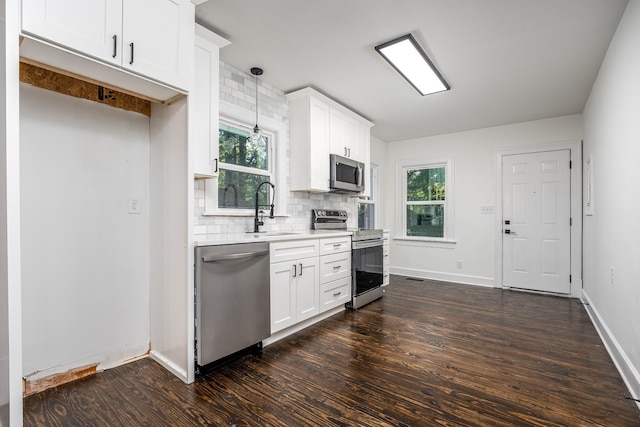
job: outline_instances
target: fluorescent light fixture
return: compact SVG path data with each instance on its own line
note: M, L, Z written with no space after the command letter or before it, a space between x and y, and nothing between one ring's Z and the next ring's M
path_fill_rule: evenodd
M423 96L430 94L449 90L450 88L429 58L411 34L407 34L391 41L382 44L375 47L375 50L381 55Z

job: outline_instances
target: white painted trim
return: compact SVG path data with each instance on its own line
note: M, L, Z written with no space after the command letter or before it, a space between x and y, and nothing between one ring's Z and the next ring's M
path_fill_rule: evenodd
M390 274L411 277L447 282L486 287L494 287L495 283L493 278L487 277L476 276L446 273L424 270L406 268L390 267Z
M20 174L20 138L19 49L18 38L20 31L21 14L20 0L2 1L0 13L0 41L3 45L0 55L0 112L3 124L0 130L0 190L2 200L0 202L0 255L0 291L3 295L0 299L0 312L4 313L5 321L1 322L0 336L6 337L0 345L0 354L4 359L0 374L0 386L3 390L0 394L0 410L0 426L6 422L12 426L21 426L23 421L22 414L22 376L23 364L21 264L21 253ZM5 411L8 407L8 416Z
M189 383L188 378L187 372L186 372L177 365L170 360L164 357L163 355L152 350L148 355L155 361L171 372L176 376L186 383Z
M291 326L291 327L284 329L273 334L269 337L262 341L263 346L267 346L276 342L286 337L302 330L308 327L325 319L343 311L345 311L345 307L342 305L335 308L322 313L314 317L301 322Z
M582 180L582 140L569 140L496 150L494 171L495 175L495 192L496 196L495 207L495 287L503 288L503 265L502 261L503 243L502 224L503 220L502 191L502 179L503 157L509 155L533 153L569 149L572 166L570 179L571 183L571 215L573 223L571 229L571 251L570 270L572 277L570 296L574 298L580 298L582 287L582 193L583 189Z
M613 362L621 376L631 395L635 400L640 399L640 374L634 366L622 347L618 342L592 302L585 290L582 290L581 301ZM640 408L640 402L636 401L636 405Z

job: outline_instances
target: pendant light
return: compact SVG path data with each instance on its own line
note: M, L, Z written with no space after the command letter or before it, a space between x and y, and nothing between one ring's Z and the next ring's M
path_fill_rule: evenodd
M255 75L256 97L256 123L252 134L249 138L251 142L256 145L262 145L266 144L266 139L258 125L258 76L263 75L263 70L258 67L251 68L251 74Z

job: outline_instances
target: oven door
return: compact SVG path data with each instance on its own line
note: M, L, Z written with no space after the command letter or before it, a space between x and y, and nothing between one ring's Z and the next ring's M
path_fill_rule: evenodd
M352 279L353 295L357 296L370 290L381 286L383 282L383 243L381 239L358 241L352 243Z

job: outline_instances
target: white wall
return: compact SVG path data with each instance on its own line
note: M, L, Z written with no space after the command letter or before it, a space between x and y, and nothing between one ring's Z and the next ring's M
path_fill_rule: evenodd
M640 289L638 282L640 277L640 222L638 218L640 210L640 199L637 195L637 184L640 180L640 170L638 163L640 156L640 57L637 50L640 45L640 0L631 0L613 38L584 111L584 156L593 155L594 216L584 216L584 295L589 302L597 325L628 385L637 399L640 395ZM611 268L615 269L613 284Z
M23 372L27 376L40 371L34 378L92 363L100 363L99 368L106 368L147 352L149 344L149 120L146 116L20 84L22 262L23 320ZM127 214L129 195L139 196L142 214Z
M495 214L481 214L481 206L496 206L496 153L520 147L529 147L542 144L580 140L582 136L582 119L580 115L575 115L457 133L389 143L386 155L384 181L385 201L385 227L392 229L392 238L390 256L391 273L490 286L495 286L495 247L496 233ZM455 192L455 244L413 242L394 240L395 220L397 214L395 169L397 161L409 159L420 161L438 160L453 157ZM462 261L462 269L457 268L457 261Z

